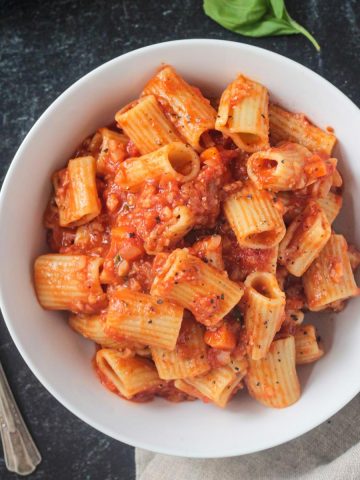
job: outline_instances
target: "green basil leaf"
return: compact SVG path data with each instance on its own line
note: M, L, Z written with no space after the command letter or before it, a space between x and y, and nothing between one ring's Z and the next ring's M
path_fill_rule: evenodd
M270 4L274 13L275 17L279 19L283 19L284 14L286 11L284 0L270 0Z
M311 41L317 50L320 50L320 46L308 31L294 20L290 16L287 11L284 0L204 0L203 5L205 14L221 25L225 28L239 34L254 37L260 37L274 35L304 34Z
M217 1L209 0L204 0L204 11L208 16L228 29L240 33L240 30L244 27L261 22L263 18L268 12L268 0L246 0L242 1L224 0Z
M299 24L299 23L292 19L285 8L285 16L290 25L298 32L296 33L302 34L313 44L317 51L320 51L320 46L316 39L311 35L309 31Z

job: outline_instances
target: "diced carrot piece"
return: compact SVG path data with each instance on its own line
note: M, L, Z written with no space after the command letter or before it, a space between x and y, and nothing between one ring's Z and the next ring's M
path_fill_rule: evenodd
M200 160L203 162L216 160L214 161L221 161L220 153L217 147L210 147L203 151L200 156Z
M204 339L205 343L214 348L226 350L231 350L235 348L236 344L236 335L228 324L224 323L223 325L218 328L214 331L209 331L209 330L205 332Z

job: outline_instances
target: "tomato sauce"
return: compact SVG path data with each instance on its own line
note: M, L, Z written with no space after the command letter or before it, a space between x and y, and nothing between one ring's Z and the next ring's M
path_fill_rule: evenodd
M191 314L189 312L185 312L181 327L176 346L179 357L183 359L188 359L199 356L203 355L205 352L205 348L203 344L199 344L195 341L193 339L199 329L204 330L202 326L198 325Z
M244 281L249 274L255 271L267 271L275 269L276 258L274 260L274 251L272 248L268 249L256 249L240 247L238 243L235 235L226 221L223 218L218 225L218 229L217 230L222 237L222 250L225 269L229 273L229 278L235 281Z

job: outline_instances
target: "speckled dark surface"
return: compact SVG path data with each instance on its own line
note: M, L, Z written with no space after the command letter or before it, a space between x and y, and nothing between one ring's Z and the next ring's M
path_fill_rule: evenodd
M358 85L360 77L360 0L287 0L288 8L292 16L312 31L323 48L319 55L303 36L254 39L240 37L225 30L203 15L201 0L163 1L130 0L34 1L0 1L0 143L1 147L0 176L2 180L16 150L33 123L61 92L86 73L108 60L131 50L154 43L175 39L199 37L225 39L254 44L287 56L309 67L331 81L360 106L360 93ZM131 447L117 442L89 427L66 410L47 392L31 373L17 351L2 320L0 324L0 357L19 405L43 456L43 462L30 478L52 480L130 480L135 478L133 451ZM17 477L6 470L0 451L0 479L5 480Z

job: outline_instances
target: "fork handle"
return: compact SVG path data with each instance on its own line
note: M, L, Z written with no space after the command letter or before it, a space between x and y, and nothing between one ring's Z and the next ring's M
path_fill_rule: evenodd
M0 430L4 453L5 462L7 469L20 475L30 475L41 461L41 456L27 428L16 403L10 388L3 369L0 362Z

